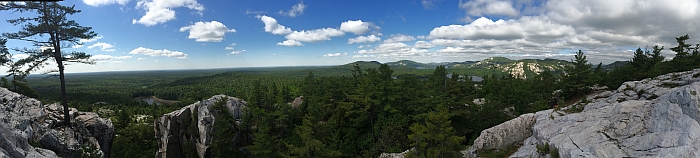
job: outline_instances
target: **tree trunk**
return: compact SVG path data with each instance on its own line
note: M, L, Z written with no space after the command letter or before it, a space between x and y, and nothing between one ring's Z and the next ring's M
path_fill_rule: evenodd
M62 62L63 62L62 56L60 52L60 47L56 49L55 55L56 63L58 64L59 72L60 83L61 93L61 103L64 108L64 122L67 128L71 126L70 120L69 109L67 101L67 95L65 83L64 66Z

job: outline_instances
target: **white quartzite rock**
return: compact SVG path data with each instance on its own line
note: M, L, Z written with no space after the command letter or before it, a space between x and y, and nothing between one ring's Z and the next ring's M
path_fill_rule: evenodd
M547 157L536 152L536 146L547 143L559 150L559 155L563 157L700 157L700 110L698 106L700 94L700 79L691 76L700 73L700 68L692 71L673 73L639 81L626 82L616 90L591 95L587 98L592 103L587 103L583 112L570 114L548 110L523 115L515 119L483 131L469 150L465 151L466 156L474 156L477 149L501 149L516 142L521 142L522 146L510 157ZM522 122L524 116L536 118L533 124L529 126L525 123L515 124L511 121ZM531 129L530 137L522 138L528 133L519 133L527 130L521 129ZM502 141L505 139L514 139L511 141Z
M81 145L91 145L96 147L101 150L105 157L109 157L114 129L110 120L100 118L97 114L88 112L79 112L73 108L70 109L71 113L70 116L74 126L67 129L55 126L59 121L63 120L63 108L56 104L44 105L35 99L26 97L8 90L4 88L0 88L0 158L10 157L15 158L42 158L49 157L70 156L70 153L79 149ZM34 147L29 144L30 141L37 141L45 149ZM80 133L85 133L93 136L83 135Z
M214 123L216 123L216 119L210 112L211 108L219 98L226 98L227 102L224 105L234 119L240 119L241 109L246 106L246 102L237 98L224 95L216 95L209 99L196 102L196 103L186 106L179 110L166 114L159 118L155 119L154 126L159 148L155 156L158 157L184 157L182 151L180 151L185 142L194 142L199 157L205 157L207 150L212 142L213 136L212 132ZM197 117L196 125L197 133L187 133L186 123L187 125L193 117ZM187 137L187 135L195 135L197 139L191 139ZM192 114L196 111L196 114Z

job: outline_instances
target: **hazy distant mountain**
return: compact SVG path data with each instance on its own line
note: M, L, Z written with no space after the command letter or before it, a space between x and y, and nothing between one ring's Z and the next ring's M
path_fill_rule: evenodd
M555 59L528 59L514 60L503 57L493 57L478 61L451 62L429 63L421 63L409 60L402 60L394 62L390 62L384 63L391 67L396 72L406 72L410 71L414 72L431 70L440 65L444 65L449 71L463 74L476 75L481 76L494 73L501 74L510 74L515 77L520 78L530 78L538 74L547 70L557 74L563 73L565 66L571 64L570 61ZM379 67L381 63L374 61L359 61L334 67L334 68L351 69L354 64L359 64L362 69L369 68L375 68ZM605 70L609 70L623 65L627 63L626 61L618 61L601 67ZM595 63L592 67L596 67Z

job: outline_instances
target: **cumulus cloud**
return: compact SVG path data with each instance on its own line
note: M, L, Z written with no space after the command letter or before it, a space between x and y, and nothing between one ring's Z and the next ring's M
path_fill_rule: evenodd
M433 29L429 34L429 38L436 39L485 39L508 40L527 38L548 39L554 39L566 36L574 32L574 30L571 26L554 23L546 17L524 17L519 19L501 20L493 21L484 17L482 17L466 25L455 25L441 26Z
M195 11L201 15L204 10L204 6L200 4L195 0L141 0L137 3L136 8L146 11L145 15L138 19L139 20L133 19L131 24L141 24L147 26L151 26L164 23L168 21L176 19L174 8L185 7Z
M408 42L413 41L416 39L412 36L401 34L395 34L388 37L390 38L386 40L383 42L387 43L404 42Z
M374 28L378 28L378 26L376 26L373 24L368 22L364 22L360 20L354 20L356 21L350 20L349 21L343 22L341 23L340 30L346 32L350 32L356 34L364 34L370 31L370 29Z
M436 46L428 42L424 41L416 41L416 43L412 46L415 48L424 49L428 49L433 48Z
M360 36L353 38L349 38L348 40L348 44L359 43L366 43L377 42L381 40L381 38L374 35L369 35L371 36Z
M87 5L91 6L96 7L104 5L117 4L123 5L127 4L130 0L83 0L81 1Z
M514 17L520 15L520 12L516 10L510 0L470 0L465 2L460 1L459 8L466 10L468 15L474 16L493 15L498 15Z
M331 53L323 55L323 57L336 57L341 56L345 56L349 53Z
M287 11L280 10L279 13L279 14L291 17L295 17L303 14L304 10L308 7L302 3L304 2L301 2L297 4L293 6L292 5L292 9Z
M286 46L302 46L304 45L300 42L295 40L286 40L282 42L278 42L277 45Z
M230 32L236 32L236 29L229 29L223 24L217 21L205 22L200 21L188 26L181 27L178 31L183 32L189 30L189 34L188 39L195 39L196 42L221 42L225 37L225 33Z
M133 50L128 53L129 54L146 55L154 57L160 56L169 57L175 57L181 59L185 59L187 58L187 54L177 51L172 51L165 49L161 50L157 50L141 47L139 47Z
M291 40L302 42L317 42L321 41L330 40L331 37L343 36L344 32L334 28L324 28L320 29L310 30L295 31L285 36L286 39Z
M140 60L138 61L143 60L148 59L146 58L139 58L136 60Z
M264 31L267 32L277 35L283 35L291 33L292 31L291 29L279 24L278 24L277 20L273 18L268 16L263 15L258 18L264 23L265 27L264 26Z
M425 36L406 36L393 35L374 47L360 45L352 58L410 58L418 56L426 56L442 58L459 58L465 60L478 60L496 55L515 59L530 58L551 58L568 60L572 58L571 54L576 50L583 50L591 62L611 62L617 60L629 60L633 54L627 50L631 48L658 45L672 47L676 45L674 37L689 34L692 39L688 42L692 44L699 43L700 32L694 31L700 29L700 21L694 19L700 18L700 1L684 0L662 1L658 0L610 1L550 0L542 2L530 0L463 0L457 6L466 12L466 24L447 25L435 27ZM430 0L422 0L421 4L427 9L436 3ZM350 38L347 43L361 43L359 38ZM667 49L663 55L673 55ZM408 43L419 39L414 43Z
M117 56L107 55L100 54L96 55L92 55L89 59L95 62L106 62L115 60L124 59L129 59L133 57L131 56Z
M99 43L96 43L92 45L87 47L89 49L91 49L95 47L100 47L100 50L108 52L112 52L115 51L114 46L108 43L101 42L97 42Z

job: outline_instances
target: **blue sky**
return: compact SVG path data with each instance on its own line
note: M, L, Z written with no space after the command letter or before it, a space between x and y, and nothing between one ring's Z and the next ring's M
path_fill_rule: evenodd
M312 0L301 1L255 0L208 1L198 0L71 0L59 3L63 5L73 5L82 12L70 17L82 25L91 27L100 35L96 38L83 40L84 44L66 49L91 53L96 65L73 64L67 67L67 72L220 68L241 67L326 65L339 65L359 60L387 62L406 59L421 62L475 61L494 56L502 56L514 59L529 58L554 58L568 60L572 58L572 50L585 50L590 61L608 63L618 60L629 60L633 54L630 50L645 46L662 45L668 48L675 46L673 37L690 34L690 43L700 43L694 38L699 38L700 1L696 0L552 0L545 1L533 0L392 0L384 1L364 0L342 1ZM31 47L30 43L10 39L8 47ZM0 31L13 32L19 28L0 21ZM24 15L19 13L0 12L0 17L13 18ZM672 57L674 52L664 51L665 55Z

